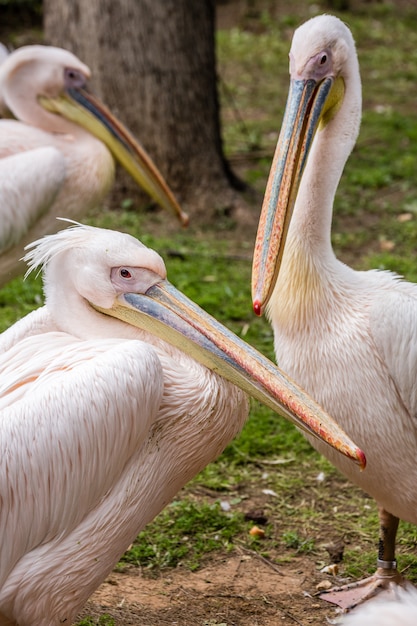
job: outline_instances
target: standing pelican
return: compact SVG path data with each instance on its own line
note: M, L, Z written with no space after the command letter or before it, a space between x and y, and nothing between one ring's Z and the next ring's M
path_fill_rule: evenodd
M32 270L43 266L46 305L21 320L0 336L0 534L3 540L0 555L0 625L51 626L70 622L144 526L173 498L181 487L216 457L240 430L248 414L248 399L236 385L364 466L364 455L307 395L270 362L211 318L168 283L162 258L129 235L78 225L33 243L26 257Z
M57 214L77 218L99 205L109 190L114 178L114 156L153 199L163 207L174 211L185 224L187 219L162 177L149 157L128 132L85 88L90 74L89 68L70 52L59 48L43 46L27 46L12 52L0 65L0 114L16 119L0 119L0 286L24 270L24 265L20 262L24 245L40 236L57 230Z
M380 271L355 271L336 259L331 246L331 224L334 195L346 161L356 141L361 117L361 85L358 61L351 32L343 22L333 16L323 15L308 21L295 31L290 53L291 84L283 123L266 191L255 247L252 282L254 311L260 315L265 307L274 331L277 362L322 405L364 450L368 463L366 472L359 472L316 441L312 444L355 483L375 499L379 507L380 535L376 575L342 594L324 596L342 606L353 605L390 581L401 581L395 558L395 537L400 518L417 524L417 384L417 286L404 281L392 273Z

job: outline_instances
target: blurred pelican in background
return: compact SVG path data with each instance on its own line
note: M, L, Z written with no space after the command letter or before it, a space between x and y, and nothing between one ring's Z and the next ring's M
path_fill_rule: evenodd
M63 214L71 218L79 218L101 203L113 183L115 166L114 157L129 172L140 186L161 206L176 213L184 225L188 219L149 156L124 127L105 107L85 89L90 75L89 69L73 54L60 48L35 45L19 48L5 57L0 65L0 114L7 119L0 119L0 286L24 271L24 264L20 262L25 244L44 234L55 232L58 228L57 216Z

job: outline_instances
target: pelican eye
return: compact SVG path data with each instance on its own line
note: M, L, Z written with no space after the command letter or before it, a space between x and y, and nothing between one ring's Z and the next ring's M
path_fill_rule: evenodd
M130 271L126 268L121 268L119 271L120 276L124 279L128 279L132 278L132 275Z
M79 71L73 68L65 68L64 73L64 78L65 86L67 89L84 87L86 83L86 79L84 75Z
M321 57L320 60L320 64L323 65L327 62L327 54L324 53Z

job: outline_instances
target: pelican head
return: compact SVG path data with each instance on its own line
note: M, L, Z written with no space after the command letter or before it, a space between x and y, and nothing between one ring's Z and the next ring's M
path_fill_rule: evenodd
M121 328L139 328L149 336L156 337L173 346L242 389L294 423L305 431L324 441L364 467L365 463L364 455L330 417L300 388L271 362L207 314L168 282L164 263L157 253L147 248L131 236L117 232L80 225L75 225L54 235L49 235L29 245L25 259L29 264L29 271L43 266L46 302L60 322L61 330L74 332L74 326L82 327L85 321L93 333L102 327L108 333L123 336Z
M184 226L188 223L188 217L181 209L173 194L149 156L124 126L112 115L108 109L87 91L87 84L90 77L90 69L70 52L60 48L38 45L19 48L8 55L0 66L0 110L4 114L13 116L23 122L34 125L48 132L65 133L71 134L74 123L84 128L104 143L112 154L131 175L138 184L161 206L175 213ZM70 124L64 122L69 119Z
M334 16L321 15L306 22L295 31L290 52L290 86L284 118L269 176L259 223L253 261L252 284L253 307L256 314L261 315L272 294L277 278L283 254L285 242L300 183L308 161L309 154L320 135L332 134L338 139L333 143L336 151L334 172L321 172L319 176L328 178L328 197L332 200L341 172L338 164L340 157L345 162L355 142L359 126L361 93L360 85L355 84L359 73L354 41L351 32L344 23ZM343 107L348 109L352 129L338 129L338 112ZM308 191L314 194L314 188Z

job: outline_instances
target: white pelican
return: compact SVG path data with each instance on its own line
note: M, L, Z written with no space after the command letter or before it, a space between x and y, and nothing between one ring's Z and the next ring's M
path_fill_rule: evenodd
M63 49L38 45L20 48L8 55L0 65L0 114L16 119L0 119L0 286L24 270L24 264L20 262L25 244L44 234L54 232L58 229L56 216L64 214L72 218L79 218L92 208L98 206L108 192L114 177L114 157L124 166L138 183L162 206L177 213L184 224L187 220L172 193L149 157L129 133L102 104L92 97L85 89L90 73L89 68L71 53Z
M163 259L129 235L78 225L33 243L26 257L32 270L43 266L46 305L25 317L0 336L0 534L3 540L0 555L0 625L49 626L69 623L144 526L171 500L181 487L224 449L241 428L248 414L247 397L235 384L364 466L364 455L307 395L270 362L211 318L168 283Z
M334 195L346 161L356 141L361 119L361 84L358 60L352 35L347 26L334 16L322 15L309 20L295 31L290 53L290 87L284 119L271 169L260 220L254 254L252 284L254 311L260 315L265 308L273 326L277 362L327 410L366 453L367 472L360 472L317 442L312 443L350 479L375 499L380 509L380 536L376 574L357 588L338 595L328 594L325 598L345 606L353 605L388 580L400 580L395 559L395 539L399 518L417 524L417 384L417 286L387 271L355 271L336 259L331 246L331 226Z

